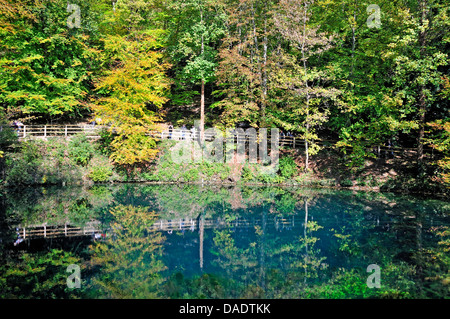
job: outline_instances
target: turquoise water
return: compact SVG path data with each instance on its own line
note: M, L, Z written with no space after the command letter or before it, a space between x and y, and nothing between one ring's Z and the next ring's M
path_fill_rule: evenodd
M1 264L0 273L2 298L304 298L448 298L450 294L449 258L450 236L450 202L387 194L344 191L270 187L224 187L185 185L120 184L116 185L98 185L90 188L76 187L33 188L4 192L1 198L0 214ZM79 273L67 271L69 264L77 267Z

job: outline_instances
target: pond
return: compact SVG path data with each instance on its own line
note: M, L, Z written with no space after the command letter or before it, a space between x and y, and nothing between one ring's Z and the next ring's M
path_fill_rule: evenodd
M1 253L0 278L1 298L84 298L88 299L111 298L260 298L273 299L290 298L449 298L450 230L450 203L446 201L381 193L273 187L229 187L189 185L112 184L87 187L61 187L31 188L4 191L0 198L0 245Z

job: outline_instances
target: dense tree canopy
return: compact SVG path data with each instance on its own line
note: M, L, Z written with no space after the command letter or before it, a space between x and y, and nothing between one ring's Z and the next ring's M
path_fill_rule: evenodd
M349 166L360 165L371 155L370 147L387 143L417 149L417 167L422 166L425 147L431 147L443 155L437 160L443 180L448 180L449 66L450 19L448 3L443 0L396 1L380 0L373 7L371 1L327 0L188 0L110 0L68 1L80 8L79 27L68 22L74 13L64 0L0 0L0 109L8 121L19 119L26 122L81 120L95 116L111 124L119 135L115 142L114 160L121 165L151 160L155 143L145 134L169 117L179 124L189 124L199 117L209 125L228 127L244 121L255 127L277 127L300 135L307 145L306 158L320 149L314 142L326 137L337 141L336 146L346 154ZM186 118L186 106L194 106L195 118Z

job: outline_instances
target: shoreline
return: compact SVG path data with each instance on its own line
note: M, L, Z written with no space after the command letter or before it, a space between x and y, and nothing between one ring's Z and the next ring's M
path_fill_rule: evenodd
M434 179L433 167L429 165L426 176L419 178L413 156L397 156L393 158L383 158L368 159L359 167L348 168L345 161L338 152L326 149L310 158L310 169L305 171L303 151L297 150L281 150L279 171L275 174L267 174L256 165L247 162L213 163L202 162L196 163L174 163L170 155L170 143L162 143L159 147L158 157L144 166L128 167L116 167L104 153L93 142L80 137L79 145L71 146L64 140L31 144L28 148L20 152L7 154L8 163L3 165L3 180L0 180L0 190L28 187L76 186L89 187L95 185L128 184L169 185L196 185L230 187L290 187L384 193L389 193L447 200L450 196L450 188ZM54 151L58 149L75 149L74 155ZM90 148L90 154L83 153ZM80 162L80 157L85 160Z
M20 187L89 187L101 185L130 184L164 185L186 185L230 187L277 187L286 188L290 187L299 188L305 188L331 190L340 191L344 190L357 192L388 193L399 195L410 195L416 197L420 197L428 199L432 199L448 201L448 196L444 193L409 191L403 191L394 189L384 190L379 186L361 186L357 185L353 186L332 186L320 185L320 179L312 181L314 183L307 183L307 184L295 182L291 183L273 183L251 182L222 182L200 181L146 181L142 180L128 181L89 182L77 183L65 183L61 184L57 183L39 183L16 186L10 185L0 185L0 191L7 189L16 189Z

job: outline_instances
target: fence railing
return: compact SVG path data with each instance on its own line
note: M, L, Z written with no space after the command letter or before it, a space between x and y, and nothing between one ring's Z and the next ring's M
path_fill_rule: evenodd
M201 132L188 130L174 129L171 133L167 130L160 132L151 132L154 136L161 139L186 140L199 140ZM299 136L287 135L282 135L280 134L278 139L280 147L300 148L304 148L306 143L304 139ZM367 147L367 150L376 153L379 157L383 153L402 153L406 151L416 151L416 148L409 148L394 146L388 146L375 145ZM254 142L259 143L259 140L257 136L253 137L245 134L240 134L236 133L229 136L222 137L224 142L233 141L236 143L249 143ZM318 145L323 148L335 148L335 144L339 141L335 140L322 139L314 141L314 144ZM206 142L212 140L217 136L213 133L209 132L205 132L204 137ZM425 146L423 151L426 153L433 153L433 148ZM270 147L271 142L269 133L267 139L267 146ZM345 149L350 150L350 145Z
M32 138L66 137L67 137L82 133L91 138L96 138L100 136L98 134L100 126L86 125L24 125L16 129L19 139Z
M59 137L67 138L80 133L84 134L89 138L99 138L99 131L103 128L107 128L104 126L88 124L84 125L24 125L19 127L16 131L19 139L23 139ZM162 131L152 131L151 134L157 138L163 139L184 140L195 140L200 138L200 132L175 128L171 132L167 129ZM293 136L280 135L279 140L279 144L282 146L290 146L295 148L304 144L303 140L297 137ZM223 138L224 142L234 140L234 142L253 142L252 137L241 134L235 134ZM216 136L216 134L205 130L204 137L206 141L212 141ZM255 136L257 142L259 142Z
M70 225L69 223L51 225L43 224L38 225L20 226L16 228L18 243L24 240L42 238L72 237L75 236L89 236L112 231L108 226L102 226L102 222L94 220L87 223L83 226ZM149 227L148 231L179 231L188 230L192 231L200 229L200 227L207 228L225 228L229 227L242 228L252 227L256 225L262 225L263 221L259 218L254 219L238 218L232 221L227 221L220 218L216 219L210 218L198 219L200 218L182 218L170 220L162 219L156 221ZM268 225L272 225L277 229L281 229L287 227L293 227L296 223L301 224L302 220L298 217L291 216L286 218L277 216L264 221Z
M100 137L99 131L106 126L87 124L78 124L74 125L21 125L16 131L20 140L26 139L60 137L68 138L79 133L85 134L89 138L95 139ZM200 137L200 130L195 131L179 128L175 128L170 131L167 129L160 131L154 131L149 133L156 138L162 139L183 140L198 140ZM279 146L283 147L298 148L305 148L305 142L300 136L285 135L279 134ZM385 146L375 145L367 148L380 156L383 153L402 153L406 151L415 151L417 148L408 148L392 146ZM259 143L258 137L240 133L237 130L234 134L223 137L223 141L226 142L231 140L236 143ZM324 148L333 148L337 141L333 140L322 140L314 141L314 143ZM205 141L212 141L217 135L213 132L205 130L204 135ZM434 150L430 147L424 147L424 153L434 153ZM270 136L268 133L268 139L267 144L270 148ZM0 131L5 128L0 125ZM346 147L349 149L352 147Z

